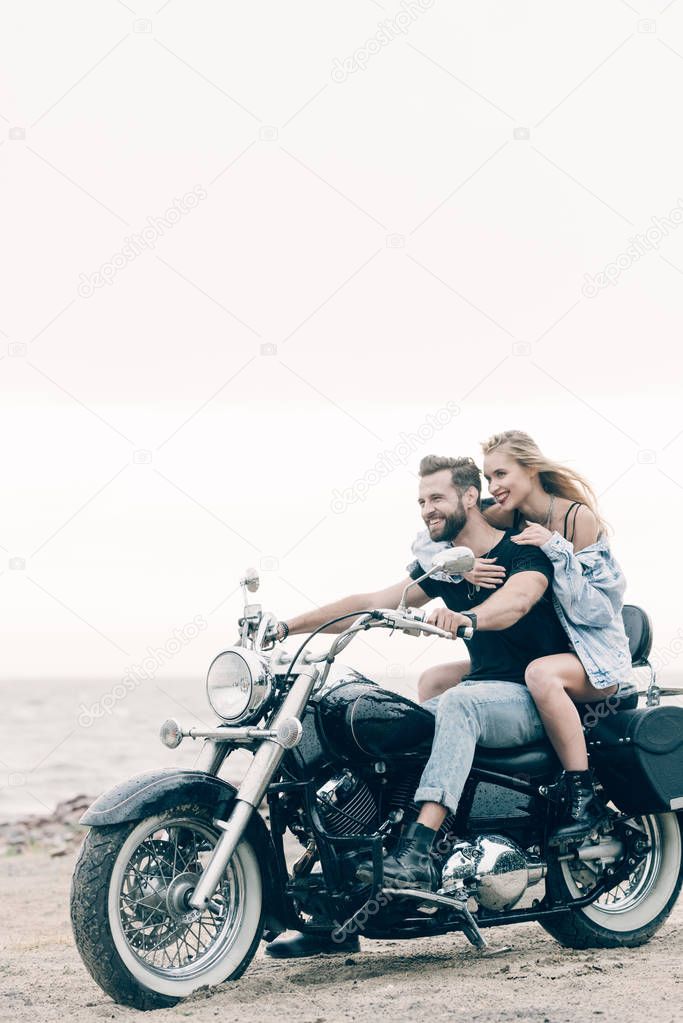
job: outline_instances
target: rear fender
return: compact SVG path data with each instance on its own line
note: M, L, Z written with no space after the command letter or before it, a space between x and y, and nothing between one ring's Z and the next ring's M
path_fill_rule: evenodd
M237 794L236 788L226 781L200 771L157 770L137 775L100 795L79 820L81 824L95 828L138 821L185 803L197 803L210 809L215 819L226 820L230 814ZM283 884L278 874L276 853L270 834L262 817L257 811L252 815L245 834L255 850L261 869L264 886L264 901L266 908L266 927L277 934L286 928L283 898Z

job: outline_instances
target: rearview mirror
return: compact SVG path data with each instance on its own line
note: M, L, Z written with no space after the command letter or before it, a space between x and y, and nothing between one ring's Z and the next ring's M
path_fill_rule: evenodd
M260 583L258 572L255 568L251 567L246 570L244 578L241 581L241 585L245 586L248 591L253 593L257 591L259 587L259 581Z
M463 575L472 570L475 562L475 558L473 553L469 548L462 546L447 548L437 554L433 559L430 574L437 570L445 572L448 575Z
M406 586L403 592L399 606L399 611L405 610L407 595L410 588L439 571L444 572L448 575L461 576L470 571L474 567L475 559L473 552L468 547L448 547L438 553L433 559L430 570Z

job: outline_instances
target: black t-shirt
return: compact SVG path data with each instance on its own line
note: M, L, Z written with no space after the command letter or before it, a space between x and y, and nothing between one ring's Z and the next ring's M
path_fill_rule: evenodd
M526 571L540 572L548 579L548 587L542 597L525 616L512 626L503 630L475 631L473 638L467 642L471 659L471 671L465 678L480 681L509 681L524 684L525 668L536 658L570 651L568 639L554 611L551 594L553 575L551 563L541 550L534 546L518 546L511 541L512 530L506 530L503 537L487 556L497 558L496 564L506 567L505 582L514 574ZM454 583L428 578L418 584L430 598L441 597L448 608L454 611L468 611L482 604L494 591L482 589L469 595L467 581ZM417 562L410 568L410 576L415 580L424 572ZM469 591L475 590L470 584Z

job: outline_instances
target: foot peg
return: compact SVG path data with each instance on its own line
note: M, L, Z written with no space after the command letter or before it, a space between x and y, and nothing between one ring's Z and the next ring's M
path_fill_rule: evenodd
M431 893L418 890L402 889L400 893L401 897L415 898L427 904L443 905L455 910L461 916L463 924L462 931L473 946L480 950L488 949L488 944L466 903L459 899L450 897L439 893ZM396 895L395 889L382 889L387 894Z

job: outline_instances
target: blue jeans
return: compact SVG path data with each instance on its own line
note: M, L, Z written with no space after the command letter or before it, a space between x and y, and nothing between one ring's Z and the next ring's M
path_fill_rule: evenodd
M540 741L545 737L545 731L532 698L525 685L503 681L472 681L462 682L440 695L425 702L422 707L437 716L432 751L414 798L416 803L429 802L439 803L452 812L456 811L466 781L471 769L477 744L492 748L508 748Z

